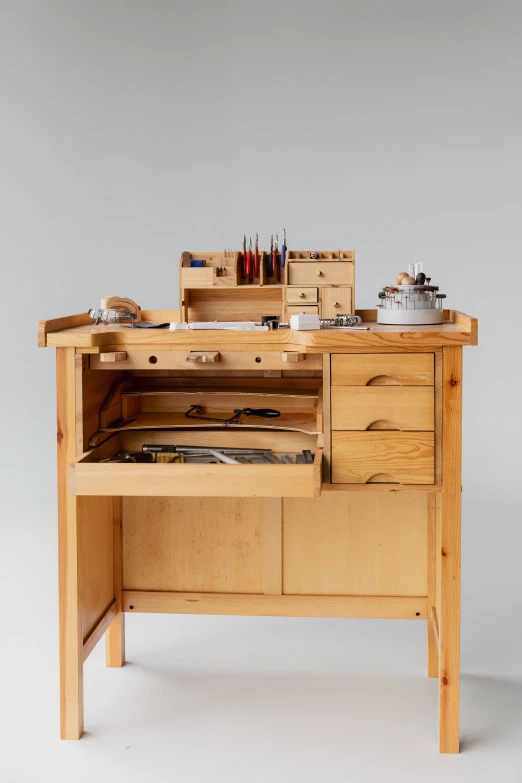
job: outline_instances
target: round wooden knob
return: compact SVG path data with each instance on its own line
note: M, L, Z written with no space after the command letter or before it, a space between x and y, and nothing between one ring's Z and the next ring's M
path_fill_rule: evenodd
M317 276L321 277L322 275L323 277L323 273L320 269L318 272L317 270Z
M340 307L340 303L339 302L335 302L334 301L333 306L336 308Z
M300 295L299 295L301 299L304 299L305 298L305 294L304 293L300 293Z

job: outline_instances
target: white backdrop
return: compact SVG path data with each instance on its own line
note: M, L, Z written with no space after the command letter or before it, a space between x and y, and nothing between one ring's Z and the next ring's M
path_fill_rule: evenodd
M2 504L2 556L6 585L30 612L35 590L55 613L55 468L54 351L36 349L36 321L87 310L107 293L132 297L148 309L177 307L177 266L181 250L239 248L244 231L266 243L270 234L287 229L289 248L357 248L357 306L375 307L378 290L411 262L419 261L448 296L447 305L479 317L479 347L464 349L464 564L464 591L478 613L490 599L494 622L512 611L520 593L519 569L521 480L520 341L522 162L521 46L522 5L518 2L395 0L344 1L136 0L0 0L0 241L2 309ZM495 643L477 619L478 645ZM514 643L501 635L494 656ZM18 560L29 541L30 559Z

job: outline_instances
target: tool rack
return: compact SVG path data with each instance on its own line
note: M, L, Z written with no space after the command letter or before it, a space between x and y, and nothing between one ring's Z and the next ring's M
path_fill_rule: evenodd
M94 325L85 313L40 323L38 344L56 348L61 692L61 737L76 740L83 732L83 662L104 635L108 666L122 667L125 660L124 616L140 612L407 619L427 624L427 675L438 678L440 751L459 751L459 687L462 347L477 344L477 320L455 311L446 311L443 325L390 327L376 323L376 311L359 311L369 331L264 332L168 331ZM139 450L143 444L178 444L272 449L276 454L309 450L315 454L314 464L126 464L102 462L122 449ZM180 418L196 400L214 413L255 403L281 408L279 426L206 426ZM138 311L139 320L160 322L179 320L178 311ZM290 253L288 269L291 284L293 264L313 264ZM248 288L238 285L239 303ZM237 282L234 264L230 276Z
M267 252L260 252L260 275L251 283L241 275L242 253L226 254L222 252L206 253L182 252L180 260L180 295L181 319L186 321L217 320L260 320L262 315L278 315L283 320L288 320L292 314L304 312L318 314L320 318L333 318L340 313L353 313L355 306L355 250L317 251L289 251L286 256L286 264L281 270L281 280L277 281L277 275L267 276ZM195 259L206 261L204 267L192 268L189 263Z

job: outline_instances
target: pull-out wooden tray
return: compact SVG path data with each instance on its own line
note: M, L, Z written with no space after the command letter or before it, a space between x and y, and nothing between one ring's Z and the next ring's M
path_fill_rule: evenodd
M99 446L83 455L77 462L69 467L69 494L103 496L175 496L198 497L312 497L321 494L322 449L318 447L318 437L293 432L209 431L203 432L129 432L113 435ZM122 451L140 451L142 443L153 443L234 447L270 448L276 455L297 453L309 448L315 455L313 464L242 464L238 465L181 463L151 464L106 463L100 462Z

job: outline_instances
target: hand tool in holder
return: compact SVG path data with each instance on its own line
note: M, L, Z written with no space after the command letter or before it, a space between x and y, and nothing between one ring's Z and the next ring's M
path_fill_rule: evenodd
M276 418L280 416L280 411L268 408L258 409L247 408L234 410L234 414L230 417L225 419L214 417L205 416L203 406L199 405L192 405L185 414L185 417L214 422L218 422L224 426L228 424L241 424L241 416L257 416L265 418Z

